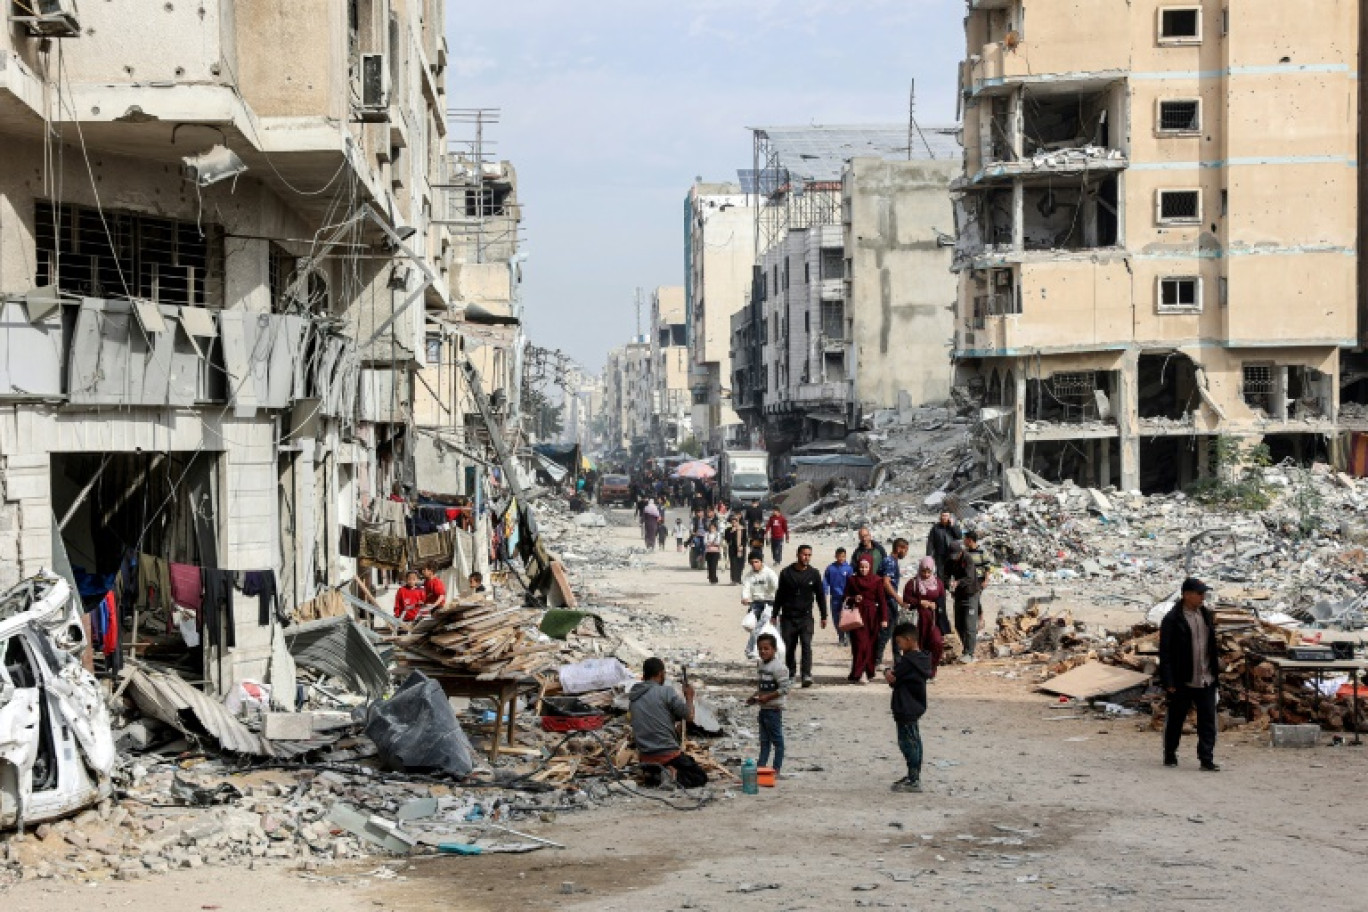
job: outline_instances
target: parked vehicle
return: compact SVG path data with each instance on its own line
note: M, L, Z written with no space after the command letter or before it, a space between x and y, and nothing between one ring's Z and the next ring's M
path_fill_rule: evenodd
M760 500L763 504L769 500L768 454L762 450L727 450L721 456L718 476L721 488L721 496L726 499L733 509L749 504L752 500Z
M611 504L632 505L632 500L631 482L629 476L620 474L603 475L599 488L597 500L599 504Z

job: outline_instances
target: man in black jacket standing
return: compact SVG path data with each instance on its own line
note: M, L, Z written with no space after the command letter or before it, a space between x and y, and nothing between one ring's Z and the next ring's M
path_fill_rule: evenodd
M936 524L929 531L925 553L935 560L938 575L943 583L948 583L950 576L948 566L951 546L962 539L962 532L954 522L953 515L948 511L941 511Z
M1190 708L1196 707L1198 740L1197 753L1202 771L1218 772L1220 768L1214 761L1214 749L1217 736L1217 699L1219 666L1216 641L1214 613L1205 607L1204 600L1209 587L1198 579L1188 578L1182 583L1179 603L1165 615L1160 627L1160 678L1167 694L1167 713L1164 736L1164 766L1178 766L1177 752L1184 724Z
M819 607L821 628L826 629L828 610L821 575L810 563L812 548L805 544L798 548L795 562L781 571L775 596L775 613L786 650L785 660L791 680L796 678L797 659L796 650L800 644L803 651L801 663L802 687L812 687L812 639L814 631L813 602Z

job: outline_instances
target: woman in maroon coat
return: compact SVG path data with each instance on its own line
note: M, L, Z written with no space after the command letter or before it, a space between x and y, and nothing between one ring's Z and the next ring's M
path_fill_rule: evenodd
M943 637L937 625L937 605L942 605L946 594L945 587L937 575L934 557L922 557L917 574L906 584L903 594L904 603L918 612L919 648L932 656L932 679L941 662L943 651Z
M861 556L856 565L856 570L847 581L844 597L843 606L859 611L864 626L850 631L852 654L852 667L848 680L854 683L864 683L874 678L876 671L876 659L875 648L880 631L886 626L888 618L886 603L887 578L873 573L871 557Z

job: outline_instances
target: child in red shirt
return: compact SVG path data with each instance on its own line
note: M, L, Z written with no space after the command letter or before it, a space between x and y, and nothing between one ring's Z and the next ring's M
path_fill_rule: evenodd
M405 585L396 592L394 608L395 617L407 623L415 622L426 613L424 609L424 600L426 596L426 592L420 580L419 572L411 570L406 575Z
M435 566L430 563L422 567L424 595L423 606L425 611L430 613L439 609L446 605L447 594L444 584L438 575Z

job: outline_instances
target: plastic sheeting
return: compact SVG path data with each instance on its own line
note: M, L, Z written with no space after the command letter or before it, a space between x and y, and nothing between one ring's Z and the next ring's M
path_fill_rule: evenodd
M474 767L473 750L440 685L420 672L414 671L391 699L371 704L364 733L375 743L382 761L388 769L421 772L439 771L461 778L468 775Z

